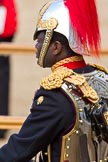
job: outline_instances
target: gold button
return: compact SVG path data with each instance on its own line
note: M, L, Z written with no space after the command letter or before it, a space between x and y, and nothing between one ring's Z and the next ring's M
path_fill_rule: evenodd
M83 109L80 108L79 111L82 112L83 112Z
M68 136L68 141L70 141L70 138Z
M69 154L66 154L66 157L69 157Z
M76 130L76 134L80 133L78 132L80 131Z
M83 121L83 120L79 120L79 121L82 125Z
M71 147L67 146L67 150L68 149Z

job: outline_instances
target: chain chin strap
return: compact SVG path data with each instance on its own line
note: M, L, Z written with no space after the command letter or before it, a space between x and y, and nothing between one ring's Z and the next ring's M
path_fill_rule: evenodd
M44 58L47 52L51 39L53 35L53 30L49 29L45 31L47 32L46 33L45 37L42 48L40 53L39 60L39 64L42 68L43 66Z
M57 19L53 18L49 18L48 20L41 20L39 24L38 23L38 27L40 27L44 30L45 29L47 29L46 32L45 38L43 44L40 54L39 59L39 64L42 68L43 66L43 64L44 58L47 52L49 45L51 41L51 37L52 39L54 29L57 27L58 23Z

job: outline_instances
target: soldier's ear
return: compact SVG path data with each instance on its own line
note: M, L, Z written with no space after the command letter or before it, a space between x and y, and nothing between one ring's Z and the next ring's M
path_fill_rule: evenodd
M52 43L52 45L53 55L57 55L61 53L63 49L63 45L60 43L62 42L56 41Z

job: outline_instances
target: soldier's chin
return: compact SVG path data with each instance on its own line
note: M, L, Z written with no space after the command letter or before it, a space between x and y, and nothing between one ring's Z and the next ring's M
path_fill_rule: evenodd
M40 64L39 60L38 58L37 63L40 67L44 67L44 66Z

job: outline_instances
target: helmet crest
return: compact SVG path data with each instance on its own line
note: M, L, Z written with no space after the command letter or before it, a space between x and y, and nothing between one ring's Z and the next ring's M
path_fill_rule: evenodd
M83 0L83 2L80 0L64 0L64 5L68 8L69 12L70 20L71 24L78 34L78 36L80 40L84 45L85 47L88 46L90 51L93 52L98 55L100 44L100 34L98 21L97 8L96 10L95 0Z

